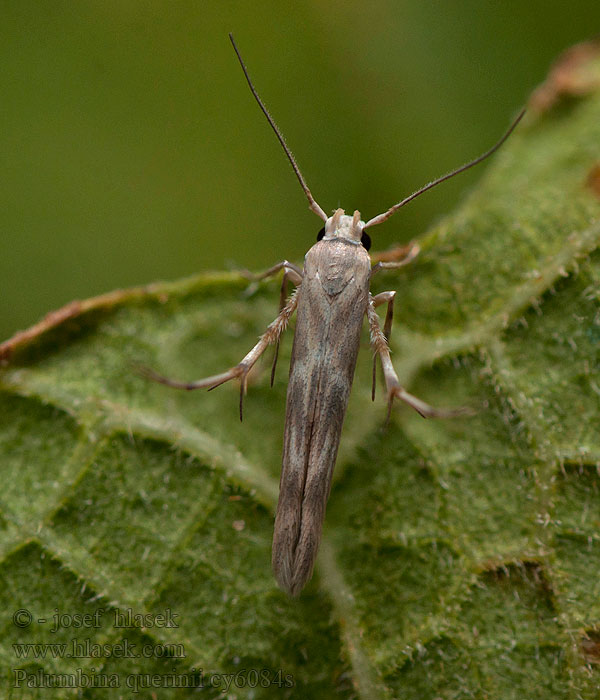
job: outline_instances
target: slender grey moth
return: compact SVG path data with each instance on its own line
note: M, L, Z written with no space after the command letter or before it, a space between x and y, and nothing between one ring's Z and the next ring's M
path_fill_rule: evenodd
M520 113L500 140L484 154L422 187L384 212L364 223L358 210L351 217L339 208L329 217L313 197L284 138L255 89L232 35L230 39L252 93L278 139L309 202L309 208L325 222L315 243L306 254L303 269L285 260L255 278L262 279L283 271L279 313L256 344L237 365L220 374L191 382L181 382L162 376L147 368L141 372L150 379L172 387L188 390L204 388L212 389L234 378L240 379L240 420L249 371L270 344L276 345L271 380L272 385L280 336L295 311L297 316L288 383L280 491L275 520L272 551L272 568L278 584L292 596L297 596L311 577L319 545L343 423L355 369L363 318L367 317L375 362L380 357L388 401L388 417L395 397L402 400L424 417L449 417L464 413L464 409L446 410L436 409L409 393L401 386L391 361L388 344L392 323L395 291L370 294L370 278L382 269L402 267L414 259L419 250L416 244L403 249L401 258L372 265L369 254L370 240L366 230L387 220L400 208L428 190L488 158L504 143L522 118L525 110ZM375 307L388 304L383 331ZM295 290L287 300L288 281L295 285ZM375 370L373 376L373 398L375 387Z

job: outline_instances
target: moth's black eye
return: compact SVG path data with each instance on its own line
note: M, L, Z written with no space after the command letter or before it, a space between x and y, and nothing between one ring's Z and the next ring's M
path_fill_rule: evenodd
M363 231L361 238L361 243L366 250L368 251L370 249L371 245L371 239L369 235Z
M317 237L317 241L319 241L324 237L325 233L325 227L322 227L320 231L318 232Z

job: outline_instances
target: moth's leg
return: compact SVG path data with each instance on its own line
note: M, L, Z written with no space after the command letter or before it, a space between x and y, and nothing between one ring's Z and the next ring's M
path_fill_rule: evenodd
M273 276L283 268L285 272L284 278L287 275L296 286L302 281L302 269L287 260L284 260L270 268L266 271L253 277L258 281Z
M297 300L296 293L294 293L275 319L268 327L257 343L238 364L223 373L191 382L182 382L159 375L151 369L146 367L137 367L138 371L142 376L162 384L172 387L187 390L193 390L203 388L211 390L232 379L239 377L241 382L240 391L240 420L242 420L243 398L247 390L247 376L250 370L268 346L273 343L277 342L281 334L285 329L297 306Z
M405 246L400 246L394 249L373 256L377 261L371 270L371 277L382 269L396 269L406 265L416 258L420 251L420 246L416 243L411 243ZM387 343L390 338L393 316L393 305L395 292L382 292L372 298L375 306L388 302L388 305L383 334ZM376 370L377 354L375 354L373 361L372 386L372 400L375 400L376 380Z
M279 307L280 312L285 306L288 294L288 281L291 281L297 288L302 281L302 271L294 265L285 261L279 264L267 272L268 273L275 269L273 274L283 267L284 271L280 292ZM280 344L279 336L275 342L275 347L271 371L270 383L271 387L273 386L279 350Z
M384 326L383 334L387 342L389 343L393 319L393 306L396 293L395 291L385 291L372 297L374 308L384 303L388 304ZM376 383L376 372L377 354L375 354L373 360L372 385L372 400L375 401Z
M413 243L406 246L401 247L387 253L371 256L375 259L380 258L371 269L371 277L379 271L383 269L397 269L410 263L416 258L420 251L420 247L417 243ZM394 259L397 255L401 259Z
M284 260L260 274L254 274L244 270L243 274L253 281L246 291L246 295L250 296L258 289L258 281L274 276L282 269L284 270L280 294L279 307L280 312L284 308L287 297L288 281L290 281L297 287L302 281L302 271L299 267L288 261ZM276 340L271 372L271 386L273 386L274 379L279 350L279 339Z
M241 273L247 278L252 281L246 292L248 296L252 295L258 287L258 282L264 279L274 276L282 269L284 269L284 278L291 280L294 285L298 286L302 280L302 271L299 267L284 259L284 261L278 263L262 273L255 274L245 270Z
M388 345L385 335L381 330L378 317L375 311L374 298L370 295L367 311L372 346L375 352L379 355L382 365L388 398L388 420L390 415L394 398L398 398L412 407L423 417L453 417L473 413L469 408L445 409L437 409L407 392L401 385L392 364Z

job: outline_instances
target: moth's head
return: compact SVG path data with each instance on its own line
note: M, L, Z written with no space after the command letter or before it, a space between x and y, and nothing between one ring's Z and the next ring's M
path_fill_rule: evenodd
M368 250L371 244L370 237L364 232L365 222L361 220L359 211L355 210L352 217L345 214L344 210L339 207L332 216L326 219L325 225L318 234L317 240L333 240L337 238L343 239L357 245L361 244Z

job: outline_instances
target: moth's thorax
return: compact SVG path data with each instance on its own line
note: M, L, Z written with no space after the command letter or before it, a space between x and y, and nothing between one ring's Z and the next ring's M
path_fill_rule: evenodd
M328 218L325 224L325 232L323 240L331 240L340 238L355 244L360 245L363 231L365 224L360 217L360 212L356 211L352 217L345 214L343 209L337 209L332 216Z

